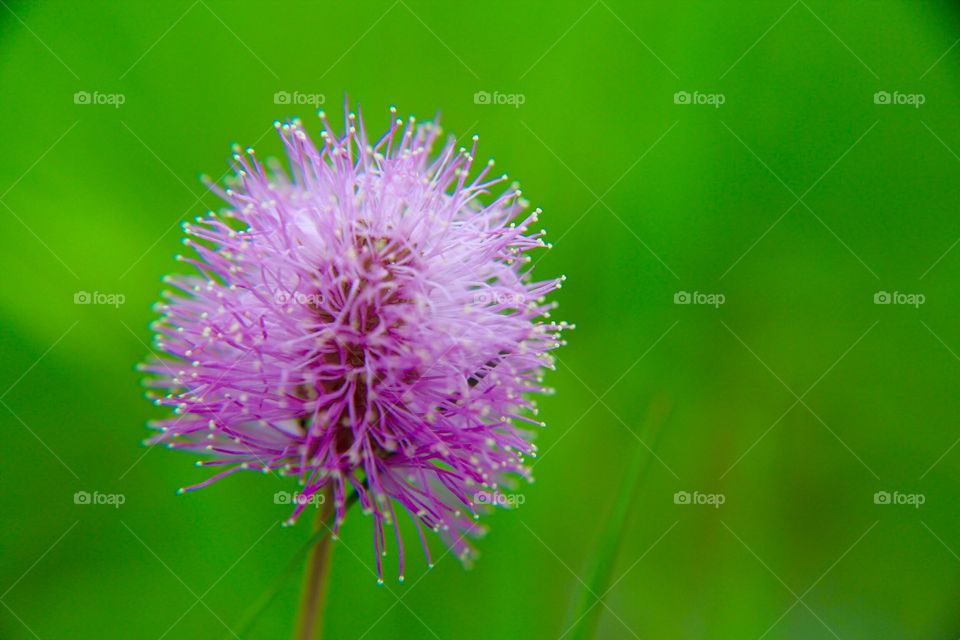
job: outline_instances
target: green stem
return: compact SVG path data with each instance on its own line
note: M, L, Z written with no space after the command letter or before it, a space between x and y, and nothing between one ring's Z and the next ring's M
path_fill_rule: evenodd
M236 640L237 636L246 637L254 626L260 616L278 595L290 577L299 567L304 558L328 532L327 528L320 526L300 548L273 583L253 604L236 628L236 634L230 633L223 640ZM357 493L352 493L345 502L348 510L357 500ZM327 526L332 527L332 518Z
M331 528L327 522L333 518L334 507L332 494L329 483L322 491L323 501L319 508L314 524L314 536L319 536L311 551L304 573L300 604L294 637L295 640L320 640L323 628L323 611L329 576L330 559L332 549Z

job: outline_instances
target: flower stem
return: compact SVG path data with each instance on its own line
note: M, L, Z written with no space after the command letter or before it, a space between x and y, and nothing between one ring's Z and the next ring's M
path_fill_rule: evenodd
M332 518L334 509L332 494L329 483L322 491L323 501L318 509L313 529L315 535L319 536L310 553L305 570L301 592L301 597L294 638L296 640L320 640L323 628L323 611L328 582L332 546L330 522Z

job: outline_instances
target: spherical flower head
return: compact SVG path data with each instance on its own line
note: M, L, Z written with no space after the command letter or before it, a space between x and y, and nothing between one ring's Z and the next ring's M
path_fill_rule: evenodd
M527 205L515 184L492 196L490 188L508 177L487 178L493 161L473 172L476 135L470 151L449 140L435 156L431 149L441 133L435 122L401 121L391 108L390 126L377 140L367 139L361 118L344 110L346 133L337 136L322 112L319 149L297 120L276 124L289 166L259 163L252 150L233 154L234 176L225 188L210 184L229 207L185 226L185 243L196 255L178 258L196 267L198 275L170 276L155 328L158 357L144 365L158 404L172 407L174 416L152 423L160 432L148 441L203 454L200 464L220 471L186 492L243 469L297 477L303 486L288 521L292 523L321 490L334 498L334 533L343 521L351 493L372 517L378 576L386 548L385 525L393 525L402 577L403 553L396 517L400 511L411 515L430 563L423 525L437 532L452 551L466 561L473 552L467 538L480 532L476 494L489 496L530 476L524 456L533 456L532 429L539 426L532 397L547 391L541 379L566 324L551 322L545 295L560 286L561 278L535 282L530 276L530 251L543 246L542 231L529 230L540 212L523 213Z

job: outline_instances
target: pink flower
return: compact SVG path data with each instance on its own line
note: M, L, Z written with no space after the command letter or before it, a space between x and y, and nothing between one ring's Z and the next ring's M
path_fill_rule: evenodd
M156 349L165 355L144 365L151 386L165 391L155 402L173 408L174 416L152 424L161 432L149 440L205 455L199 465L218 468L220 472L182 491L197 489L242 469L296 476L304 486L288 521L292 523L320 489L332 490L335 507L334 532L344 519L351 489L373 521L377 569L386 546L384 524L393 524L403 573L402 541L395 523L398 509L412 516L429 562L422 524L434 530L466 562L472 550L465 537L479 532L475 492L494 492L530 475L523 458L535 455L530 428L540 426L531 396L546 391L541 378L565 324L547 320L552 305L543 299L562 279L535 281L529 277L530 250L544 246L542 231L530 232L540 210L523 216L526 204L515 184L493 198L489 189L508 177L487 178L494 162L490 161L470 180L477 137L469 151L449 140L435 158L430 151L441 132L436 124L394 119L383 136L368 141L361 117L345 113L347 133L337 136L321 111L321 145L318 150L297 120L277 125L290 171L270 163L266 169L249 150L233 155L235 176L225 189L210 185L228 203L228 210L183 226L196 257L179 259L195 266L199 275L170 276L156 327Z

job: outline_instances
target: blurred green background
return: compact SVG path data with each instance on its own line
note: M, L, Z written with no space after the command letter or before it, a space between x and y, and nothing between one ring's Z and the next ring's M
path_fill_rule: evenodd
M600 615L598 636L606 638L955 638L960 632L960 521L958 517L960 381L960 218L960 16L951 4L935 2L635 2L631 1L438 3L416 0L340 3L314 1L4 2L0 2L0 147L0 222L3 463L0 469L0 638L229 638L252 603L279 575L309 534L309 525L280 529L289 507L273 503L273 492L296 488L272 476L240 475L185 497L173 491L207 476L188 455L139 445L156 410L143 399L134 365L148 353L150 309L180 247L178 223L220 206L198 183L197 174L222 175L231 142L255 146L262 157L280 151L270 122L294 114L311 123L314 97L336 113L344 95L362 105L370 131L386 125L389 105L426 119L440 109L445 130L459 136L481 133L480 153L521 181L556 246L536 266L540 276L568 275L557 316L577 324L549 381L559 392L543 401L536 479L519 511L495 514L472 571L446 555L428 575L411 537L406 584L374 585L369 520L353 513L334 552L327 638L554 639L571 636L572 611L611 506L634 456L646 456L651 465L632 509ZM299 585L298 571L244 638L289 636ZM642 424L652 402L673 408L656 445ZM77 491L123 495L123 506L74 504ZM124 295L123 305L74 304L83 291ZM722 294L723 305L675 304L677 292L708 294ZM877 292L923 295L917 304L874 304ZM722 494L723 505L684 504L701 500Z

